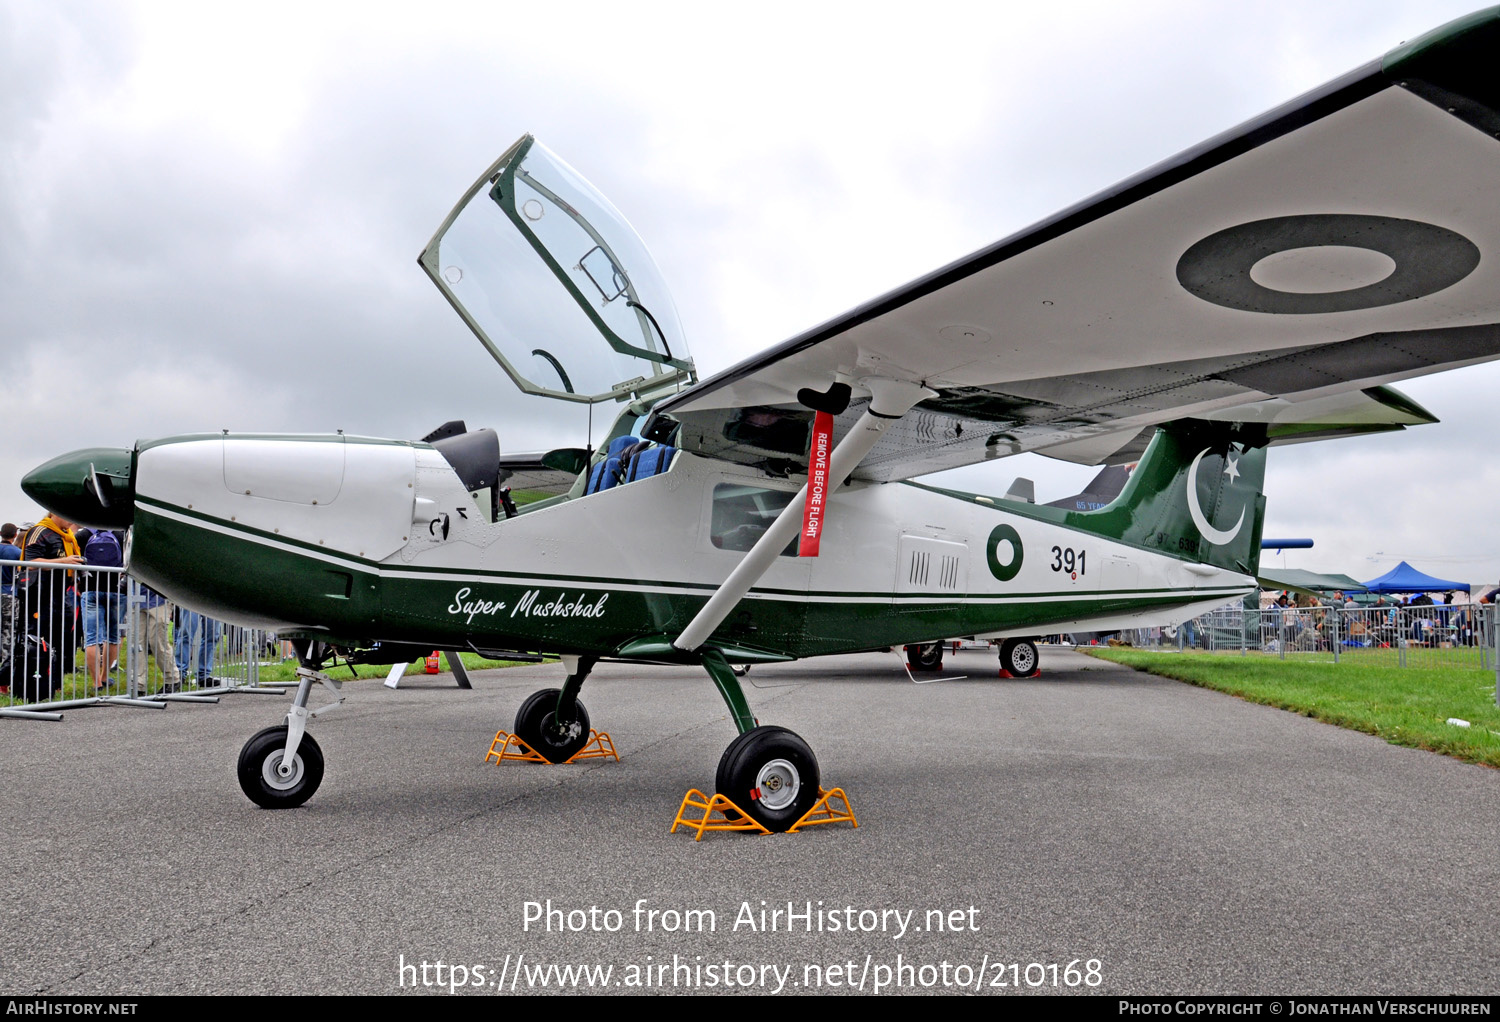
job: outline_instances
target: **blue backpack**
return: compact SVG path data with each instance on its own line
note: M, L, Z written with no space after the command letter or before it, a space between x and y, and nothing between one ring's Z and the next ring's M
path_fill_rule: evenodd
M84 562L93 566L122 567L123 563L123 554L118 538L108 529L99 529L92 533L83 550Z

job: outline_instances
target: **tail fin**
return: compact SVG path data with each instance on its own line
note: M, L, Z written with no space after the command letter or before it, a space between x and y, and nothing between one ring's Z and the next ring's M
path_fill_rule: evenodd
M1181 419L1159 428L1119 496L1098 511L1068 513L1068 525L1173 556L1254 575L1258 568L1265 504L1263 489L1267 435L1264 425Z

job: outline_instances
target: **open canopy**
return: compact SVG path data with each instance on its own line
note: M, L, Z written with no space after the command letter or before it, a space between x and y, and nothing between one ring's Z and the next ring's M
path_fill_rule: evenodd
M1365 583L1365 588L1372 592L1381 593L1404 593L1438 591L1456 591L1470 592L1469 584L1440 579L1426 574L1412 567L1403 560L1397 567L1377 578Z
M527 135L516 142L468 190L418 259L421 265L495 359L524 392L568 400L591 402L628 397L693 382L696 378L673 303L658 268L636 233L609 201L567 164Z

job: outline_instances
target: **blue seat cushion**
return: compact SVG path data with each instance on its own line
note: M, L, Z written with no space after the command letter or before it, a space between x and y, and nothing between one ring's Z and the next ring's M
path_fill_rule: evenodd
M601 487L605 466L605 462L602 461L595 465L591 471L588 483L585 490L585 495L592 494L598 491Z
M622 436L610 441L606 453L606 458L619 458L626 448L642 442L640 437L634 436Z
M677 448L666 446L656 446L636 453L630 464L626 481L631 482L665 472L669 467Z

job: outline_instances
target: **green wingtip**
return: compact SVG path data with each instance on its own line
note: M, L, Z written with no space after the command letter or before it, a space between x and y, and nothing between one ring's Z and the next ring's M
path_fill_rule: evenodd
M1382 59L1382 70L1391 82L1491 136L1500 138L1500 78L1494 70L1500 55L1500 8L1487 8L1451 22L1399 46Z
M1500 6L1483 9L1456 19L1401 44L1382 58L1382 68L1388 75L1399 76L1416 64L1446 60L1455 54L1478 48L1494 52L1493 47L1500 36Z

